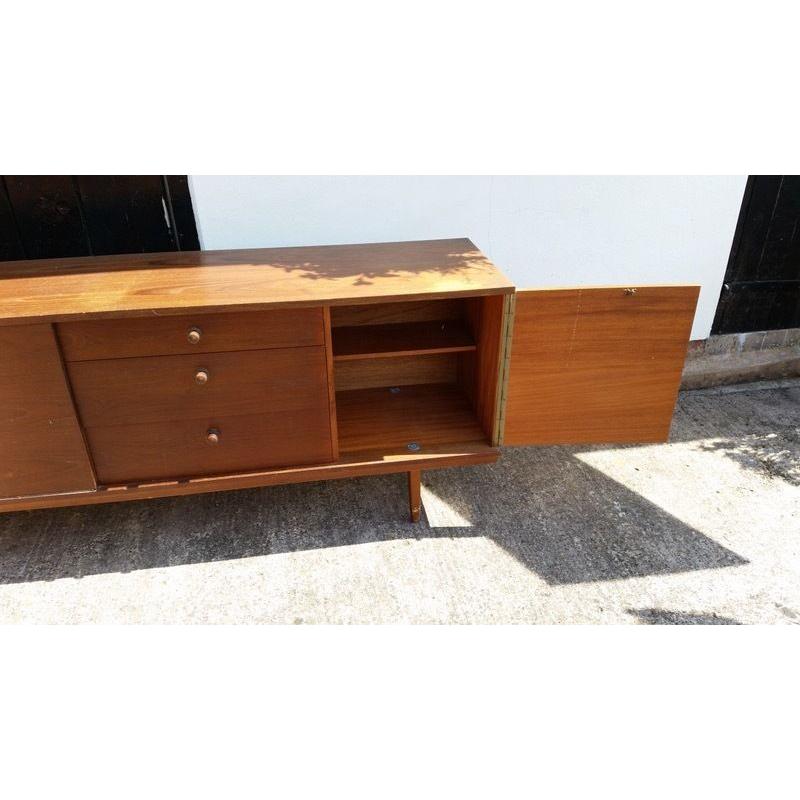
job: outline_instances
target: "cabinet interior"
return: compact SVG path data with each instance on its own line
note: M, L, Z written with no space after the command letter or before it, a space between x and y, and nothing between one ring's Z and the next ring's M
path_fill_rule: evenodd
M412 452L436 445L459 443L491 444L494 437L500 344L504 303L503 295L331 307L331 332L339 449L341 453L381 449L391 452Z

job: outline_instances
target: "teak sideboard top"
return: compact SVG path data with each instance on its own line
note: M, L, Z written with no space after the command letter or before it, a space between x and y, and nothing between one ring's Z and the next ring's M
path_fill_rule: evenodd
M149 254L11 262L4 263L0 272L0 326L28 322L55 322L79 319L181 314L194 311L221 312L257 310L272 307L365 303L513 293L514 286L468 238L431 241Z

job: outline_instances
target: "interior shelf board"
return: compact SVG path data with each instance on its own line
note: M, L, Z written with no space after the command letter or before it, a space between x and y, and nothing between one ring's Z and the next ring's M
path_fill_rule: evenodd
M459 387L453 384L424 384L391 388L363 389L338 392L336 396L340 453L382 449L387 453L400 452L413 442L419 445L420 451L406 451L425 453L428 447L450 443L487 441L467 398Z
M334 361L471 351L476 349L476 345L464 322L460 320L447 320L371 325L336 327L332 332Z

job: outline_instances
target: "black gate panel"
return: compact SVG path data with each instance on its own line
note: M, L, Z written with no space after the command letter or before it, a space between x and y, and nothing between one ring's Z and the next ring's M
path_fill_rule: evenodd
M74 179L69 176L5 176L5 182L18 233L27 259L53 258L90 255L91 250L80 208L80 202Z
M159 176L77 176L76 182L80 192L87 231L94 255L146 252L164 252L178 249L173 235L165 193L163 179Z
M200 250L199 240L188 183L188 177L184 175L165 176L165 180L168 197L168 201L172 211L172 217L174 229L177 233L179 250Z
M184 250L199 250L199 243L186 176L4 176L0 182L0 261Z
M800 327L800 281L774 283L766 282L744 283L733 283L723 289L712 329L712 334L740 333Z
M800 176L749 176L729 262L712 330L712 334L718 334L800 327Z
M0 261L25 259L26 255L21 242L14 218L13 210L8 195L4 181L0 180Z

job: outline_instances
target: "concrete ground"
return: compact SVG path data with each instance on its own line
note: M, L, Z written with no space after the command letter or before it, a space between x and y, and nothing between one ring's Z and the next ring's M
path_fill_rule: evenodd
M91 507L0 515L0 622L214 622L342 623L395 622L478 623L800 623L800 380L682 393L668 445L633 447L508 448L497 465L424 473L424 520L416 526L406 521L405 476L379 477Z

